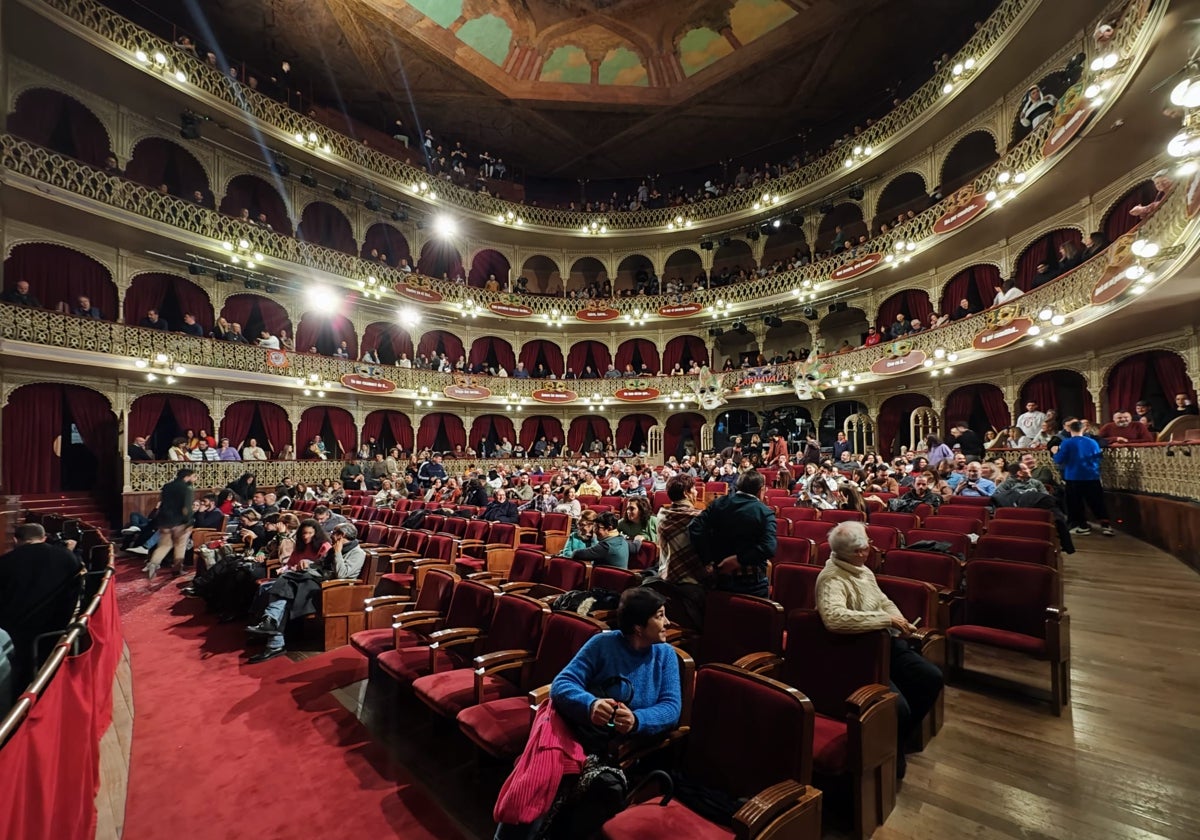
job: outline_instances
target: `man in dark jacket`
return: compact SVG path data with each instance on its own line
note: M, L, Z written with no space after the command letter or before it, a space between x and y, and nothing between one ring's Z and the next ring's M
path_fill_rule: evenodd
M33 644L39 635L65 629L72 619L80 594L82 563L68 546L47 543L43 525L25 522L15 528L16 548L0 557L0 626L11 635L14 646L14 686L23 691L41 663L41 652L52 650L53 643L40 644L38 657L34 659ZM0 698L4 702L13 698Z
M700 552L703 559L714 566L717 574L716 589L765 597L768 593L767 563L774 556L777 546L775 513L761 501L766 479L756 470L748 470L739 477L734 493L719 497L694 518L688 529L690 539Z
M518 506L507 498L507 491L503 489L494 490L493 499L479 517L484 520L512 524L517 524L519 517Z
M575 551L571 559L593 562L597 566L609 566L625 569L629 566L630 552L630 542L619 532L617 515L609 511L598 516L596 522L599 539L595 545Z
M158 529L159 541L143 570L149 581L153 581L160 565L168 552L173 552L173 570L176 575L180 574L190 535L193 513L194 491L194 470L183 468L178 471L175 479L163 486L160 496L159 512L155 524Z

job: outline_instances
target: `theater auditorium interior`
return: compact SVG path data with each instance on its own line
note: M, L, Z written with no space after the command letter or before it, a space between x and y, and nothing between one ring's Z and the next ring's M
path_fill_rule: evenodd
M309 835L448 840L571 838L1187 840L1198 837L1200 586L1200 0L1 0L0 242L0 836L8 840L279 838Z

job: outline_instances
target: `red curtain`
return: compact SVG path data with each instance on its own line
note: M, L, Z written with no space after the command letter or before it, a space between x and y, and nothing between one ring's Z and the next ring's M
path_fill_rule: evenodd
M920 407L928 407L932 404L927 397L917 394L902 394L887 398L881 407L877 425L877 442L881 453L890 455L896 452L899 434L904 423L909 421L913 411Z
M407 259L411 268L412 264L410 247L406 239L399 230L385 223L376 223L368 228L361 251L361 257L368 260L373 249L381 256L387 255L387 264L393 267L398 266L401 258Z
M424 275L440 279L444 274L449 279L454 279L463 274L463 267L461 257L458 252L453 246L443 241L431 240L423 246L417 266L417 270Z
M290 236L292 232L292 225L285 200L274 187L256 176L245 174L232 179L220 204L219 211L224 214L238 217L243 209L249 210L251 217L255 218L260 212L266 214L267 220L275 232Z
M631 445L635 435L640 432L643 440L647 437L649 430L658 423L652 416L644 414L625 415L619 422L615 437L615 443L618 449Z
M358 343L354 328L349 319L342 315L317 312L310 312L302 315L295 337L295 346L299 352L309 352L311 347L317 347L317 352L331 356L342 341L347 342L350 359L357 359Z
M468 359L469 364L473 366L480 363L488 363L489 358L493 359L511 374L515 367L516 361L511 345L503 339L490 336L486 336L475 340L472 345ZM451 361L456 361L458 357L450 357Z
M430 448L434 445L439 435L443 435L448 443L448 449L452 450L458 446L466 447L466 432L461 418L456 415L439 412L427 415L422 420L417 431L416 444L418 449Z
M574 418L569 428L567 442L572 451L578 453L595 438L605 442L612 435L607 419L592 415L584 415Z
M657 374L660 369L660 359L657 349L652 341L642 338L634 338L626 341L618 346L614 362L617 370L624 373L627 365L632 365L634 373L640 373L642 364L647 365L650 374Z
M883 329L889 329L895 323L897 315L904 314L908 320L917 319L921 321L923 327L928 328L930 324L930 316L933 311L928 294L922 290L914 289L907 289L892 295L882 303L877 314L877 320L876 325Z
M417 354L430 355L434 353L445 353L448 359L453 363L465 355L464 346L461 338L447 331L439 330L433 330L424 334L421 338L417 348Z
M705 366L709 361L708 348L700 337L693 335L685 335L676 337L668 342L663 351L662 369L670 372L676 363L681 364L684 370L688 369L692 361Z
M1137 225L1141 221L1137 217L1131 216L1129 212L1134 206L1150 204L1156 199L1158 194L1152 180L1146 180L1135 186L1119 201L1109 210L1101 226L1102 230L1110 242L1114 241Z
M561 445L564 438L561 422L556 418L546 416L536 415L525 418L520 431L520 442L525 449L529 451L538 438L544 436L549 445L556 437Z
M181 395L147 394L135 399L128 416L128 436L131 441L138 436L150 436L154 431L164 410L169 407L177 423L184 429L215 431L211 416L205 405L198 399ZM237 443L231 439L231 444Z
M328 203L318 201L310 204L304 208L297 234L297 238L328 248L352 255L359 253L354 238L351 223L340 209Z
M164 138L150 137L140 141L135 148L125 170L127 177L152 189L157 189L160 184L166 183L171 194L190 201L195 190L200 190L207 200L209 189L208 179L203 167L193 155L181 146Z
M706 419L701 415L693 412L672 414L668 419L664 429L663 440L664 457L679 456L683 453L679 448L684 441L685 426L689 432L696 452L700 451L700 430Z
M257 412L258 403L251 401L241 401L230 404L226 409L221 423L219 436L229 439L231 445L240 450L244 445ZM259 445L267 450L266 441L258 441Z
M963 298L967 298L970 303L981 310L990 305L995 296L994 288L1002 283L1000 272L995 265L981 264L966 268L955 275L943 288L940 312L944 314L952 314Z
M520 359L531 373L541 364L557 377L562 377L565 371L561 349L553 343L544 339L536 339L525 343L521 350Z
M494 431L497 443L503 438L507 438L509 442L516 442L516 435L512 421L509 417L502 415L494 415L490 414L477 417L473 423L468 439L477 451L482 451L481 442L490 438Z
M112 722L112 683L124 644L115 594L116 588L111 581L88 625L91 644L78 654L67 657L5 745L0 768L0 787L6 791L6 807L0 811L0 837L45 838L94 837L97 817L94 801L99 788L100 741Z
M250 327L266 328L272 335L277 335L284 329L294 336L294 329L286 310L275 301L259 295L246 293L233 295L226 299L220 315L231 323L237 323L243 326L243 333L247 335Z
M297 427L297 438L302 442L306 442L321 434L327 420L334 438L342 448L338 455L343 458L351 458L355 452L358 444L353 418L347 410L335 407L313 406L304 411Z
M969 420L972 412L973 405L977 395L975 386L964 386L953 391L947 399L944 408L945 427L958 422L965 422Z
M385 364L391 364L404 353L411 360L414 354L413 341L406 331L396 324L381 322L375 322L367 326L361 342L361 349L364 353L369 350L380 352L380 361Z
M274 454L279 452L287 445L294 444L291 424L284 409L277 405L270 403L258 403L259 417L268 438L264 441L260 440L259 444L266 452ZM231 435L231 446L233 441Z
M1189 400L1194 403L1195 395L1191 382L1187 375L1186 366L1182 358L1174 353L1166 351L1150 351L1156 376L1169 403L1173 403L1174 395L1182 393L1187 395Z
M413 431L411 422L407 416L399 412L387 410L376 410L367 415L364 421L362 433L362 440L366 441L373 437L380 438L384 423L387 423L392 436L402 450L411 450L413 445Z
M1111 371L1108 378L1107 403L1109 414L1119 411L1128 411L1132 412L1137 401L1142 398L1148 369L1151 363L1148 353L1139 353L1122 360Z
M2 425L3 451L3 486L7 493L41 493L56 492L61 489L61 462L53 448L55 439L61 435L63 422L62 413L62 386L48 383L41 383L24 386L14 391L3 409Z
M483 288L488 279L489 275L494 275L502 288L508 291L511 267L506 257L495 250L485 249L474 256L467 279L468 285L479 288Z
M1036 268L1039 263L1046 263L1053 268L1057 264L1059 257L1059 247L1069 241L1079 245L1082 252L1082 236L1078 230L1070 228L1051 230L1029 246L1020 256L1012 276L1016 279L1018 287L1024 291L1029 291L1036 276Z
M14 134L101 169L111 149L106 129L97 117L81 103L57 91L45 89L36 89L23 92L7 122L8 130Z
M999 430L1012 426L1013 419L1001 389L995 385L984 384L977 387L977 395L981 402L989 424L994 429Z
M97 489L114 491L120 488L116 486L118 446L118 422L108 400L98 393L86 388L64 386L64 395L67 401L67 409L84 444L97 458Z
M575 343L570 349L567 360L567 364L577 375L582 376L586 366L591 366L594 372L601 376L605 373L611 361L610 351L600 341L586 340Z
M118 313L116 288L112 281L109 270L97 261L79 252L63 246L44 243L29 243L16 246L4 263L4 290L13 289L19 279L28 281L33 295L48 309L56 308L62 302L73 308L79 296L89 296L92 306L99 308L104 319L115 321Z
M213 328L213 308L208 296L200 287L185 278L165 273L148 273L135 276L125 294L123 318L126 324L137 325L151 308L156 309L174 331L179 331L183 325L182 316L187 313L194 315L206 334Z
M1025 404L1031 401L1038 403L1039 410L1044 411L1051 408L1058 409L1058 402L1055 372L1046 372L1033 377L1022 386L1018 406L1018 414L1023 413Z

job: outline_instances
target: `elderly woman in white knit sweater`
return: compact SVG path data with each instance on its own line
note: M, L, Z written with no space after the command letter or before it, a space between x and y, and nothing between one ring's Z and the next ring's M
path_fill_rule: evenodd
M859 522L843 522L833 528L827 537L832 554L817 579L816 590L817 607L826 628L834 633L855 633L886 629L893 635L891 657L891 687L898 695L898 736L897 773L903 779L905 767L904 750L909 738L935 703L944 683L940 670L910 647L908 639L916 629L880 588L873 573L865 564L870 554L870 544L865 527Z

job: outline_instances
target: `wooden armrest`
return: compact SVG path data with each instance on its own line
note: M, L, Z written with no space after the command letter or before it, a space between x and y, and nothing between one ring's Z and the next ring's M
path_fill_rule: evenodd
M463 539L456 539L455 542L458 546L461 554L461 549L467 547L486 547L486 544L482 540L462 538Z
M642 759L652 754L668 748L677 743L687 736L690 731L690 726L680 726L668 731L647 736L640 736L635 732L632 737L618 742L616 746L615 755L611 756L622 769L629 769Z
M769 675L776 673L782 664L782 659L775 653L764 651L744 655L734 662L733 666L756 674Z
M452 647L470 641L475 641L483 637L483 632L480 628L468 627L460 628L447 628L435 632L429 635L430 646L436 649Z
M396 616L397 620L391 625L394 632L394 648L401 649L400 635L415 632L420 628L435 626L443 617L435 611L413 611L413 612Z
M501 584L500 589L504 592L509 592L524 593L538 585L537 583L525 581L516 581Z
M549 699L551 686L548 684L533 689L529 691L527 697L531 711L531 716L542 703ZM476 661L481 658L477 656Z
M380 596L368 598L364 601L364 622L366 629L383 629L372 627L372 618L377 615L390 616L392 621L407 609L412 607L414 603L409 596Z
M606 610L595 610L587 614L590 616L590 617L610 625L611 626L617 615L617 610L613 609Z
M393 627L398 628L407 628L416 622L422 621L431 618L438 619L441 615L437 610L411 610L397 614Z
M862 687L855 691L847 700L847 713L860 717L874 706L887 700L893 694L888 687L878 684L871 684Z
M512 650L496 651L475 657L473 661L474 675L475 705L481 705L485 700L483 693L484 689L483 682L485 677L520 668L523 670L531 667L535 659L534 651L512 649Z
M889 758L894 759L897 748L897 697L888 687L878 684L872 684L859 688L847 699L846 718L849 741L850 761L858 773L883 765Z
M1046 649L1051 661L1058 662L1070 659L1070 616L1066 607L1052 606L1046 609Z
M791 830L780 831L780 836L815 837L820 836L822 793L814 787L791 780L786 780L765 789L749 799L733 816L733 828L737 840L751 840L781 818L786 819Z
M478 572L467 575L467 579L483 582L502 581L502 579L490 572L485 571L481 572Z
M393 573L409 571L412 567L415 556L407 556L397 557L393 556L389 560Z

